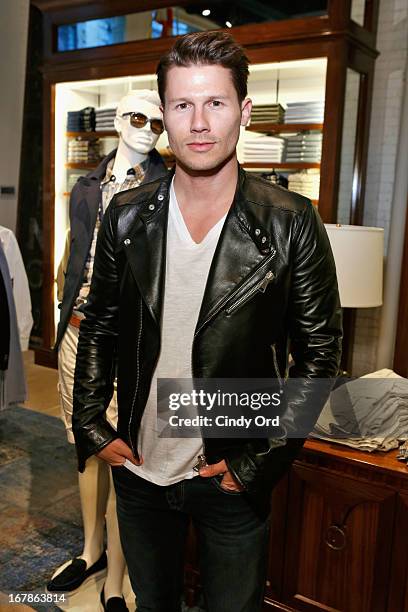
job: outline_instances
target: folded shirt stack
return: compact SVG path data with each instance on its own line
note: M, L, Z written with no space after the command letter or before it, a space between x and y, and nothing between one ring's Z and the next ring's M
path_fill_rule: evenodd
M67 191L70 192L80 177L82 177L84 173L81 171L70 171L67 180Z
M321 158L322 144L322 134L315 132L313 133L302 133L292 136L285 137L286 145L284 161L289 162L320 162Z
M243 148L243 159L244 163L249 162L259 162L263 165L266 163L281 163L285 143L284 139L279 137L267 136L257 133L245 132L245 138Z
M251 113L251 122L254 124L263 122L280 123L284 123L285 110L281 104L275 103L277 104L253 105Z
M78 111L68 111L67 127L67 131L73 132L94 131L95 129L95 111L94 107L87 107L83 109Z
M117 104L110 104L109 106L101 107L96 109L96 131L109 131L114 130L114 121L116 114Z
M71 139L68 142L68 152L67 159L68 163L79 163L83 162L88 164L91 163L98 163L101 157L100 144L99 139L88 140L79 138Z
M284 119L285 123L322 123L324 116L324 101L312 101L310 102L302 102L288 103Z
M313 200L317 200L319 198L320 180L320 171L317 169L308 169L297 173L289 174L288 179L288 189L305 196Z
M310 437L331 441L357 449L370 452L379 450L384 451L398 448L400 441L408 439L408 380L388 369L383 369L342 385L332 392L320 416Z

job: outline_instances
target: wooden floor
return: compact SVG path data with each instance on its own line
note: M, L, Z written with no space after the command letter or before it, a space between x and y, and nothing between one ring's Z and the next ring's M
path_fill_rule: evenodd
M28 392L27 400L22 406L48 415L60 417L60 406L57 385L58 377L57 370L41 366L34 364L34 352L30 350L23 353L24 362Z

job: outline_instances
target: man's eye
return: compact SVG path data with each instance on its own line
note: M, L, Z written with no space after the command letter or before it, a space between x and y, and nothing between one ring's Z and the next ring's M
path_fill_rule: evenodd
M184 110L188 108L188 104L186 103L179 103L176 107L177 109Z
M215 107L219 107L222 106L222 102L219 100L212 100L211 103L211 105Z

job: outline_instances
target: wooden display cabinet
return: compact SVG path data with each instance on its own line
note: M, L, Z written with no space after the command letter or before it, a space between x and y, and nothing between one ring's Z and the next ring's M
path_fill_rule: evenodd
M331 223L339 221L339 191L346 182L346 192L340 195L341 205L342 222L361 223L363 214L368 132L369 125L374 64L377 53L375 46L378 10L378 0L365 0L364 25L359 25L351 20L352 0L329 0L327 14L319 16L247 25L228 30L245 48L252 65L324 58L327 62L319 203L319 212L324 222ZM56 223L55 210L55 105L56 85L73 81L154 74L159 57L173 44L173 38L148 39L96 48L64 52L56 52L56 32L58 25L169 6L171 2L160 0L144 2L140 0L108 0L103 3L78 0L74 3L61 0L34 0L34 4L44 11L45 43L43 74L44 100L43 218L44 223L43 302L42 312L43 326L42 347L36 350L36 363L55 366L56 357L52 349L55 337L54 294L55 263L54 259ZM355 78L355 128L351 141L347 140L344 120L350 115L346 100L348 78L352 71ZM349 161L347 181L341 180L345 158ZM183 0L177 3L181 6L188 4Z
M309 440L288 474L273 491L271 508L269 558L264 605L264 611L301 612L408 612L408 467L396 460L397 451L372 454L353 450L337 444ZM186 593L190 604L194 603L199 587L199 576L194 536L191 532L186 567Z

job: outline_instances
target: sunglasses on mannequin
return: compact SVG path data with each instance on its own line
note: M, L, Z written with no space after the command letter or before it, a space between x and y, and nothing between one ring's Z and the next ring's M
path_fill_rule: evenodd
M161 119L153 118L149 118L142 113L138 112L127 112L121 115L121 118L130 117L130 123L133 127L138 128L143 128L150 121L151 132L158 135L163 133L164 129L163 121Z

